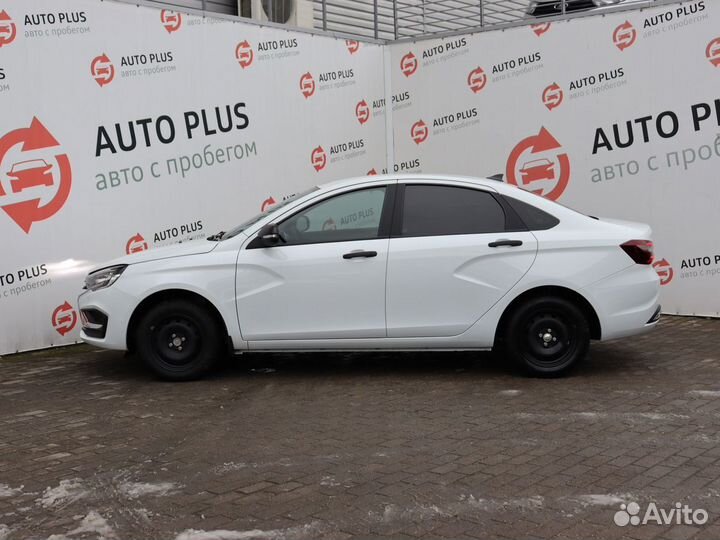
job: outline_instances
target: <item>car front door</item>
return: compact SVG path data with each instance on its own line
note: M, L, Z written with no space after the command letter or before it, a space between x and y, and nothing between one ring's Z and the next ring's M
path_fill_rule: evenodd
M535 260L537 242L533 234L516 223L510 223L505 207L492 193L471 187L417 183L398 186L396 208L389 253L387 277L387 317L388 337L446 337L462 334L476 322L522 278Z
M251 342L283 340L313 340L359 338L383 338L386 334L385 307L385 278L394 185L375 185L327 196L318 202L314 201L277 224L282 241L275 246L253 248L251 243L239 253L236 282L237 307L241 332L245 340Z

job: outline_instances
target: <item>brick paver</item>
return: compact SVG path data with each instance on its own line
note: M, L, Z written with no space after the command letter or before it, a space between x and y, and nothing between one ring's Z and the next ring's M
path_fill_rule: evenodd
M554 380L524 378L491 354L463 354L254 355L236 358L203 381L178 384L157 381L133 357L79 346L0 359L0 540L32 538L147 540L248 539L340 539L356 537L437 538L677 539L720 538L720 321L666 316L655 332L638 338L592 345L590 359L570 377ZM710 518L705 526L615 526L612 520L622 501L671 510L676 502L706 510Z

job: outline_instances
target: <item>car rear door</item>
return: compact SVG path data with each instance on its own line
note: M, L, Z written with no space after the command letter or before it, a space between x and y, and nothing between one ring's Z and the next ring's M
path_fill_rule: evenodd
M387 337L447 337L461 334L476 322L522 278L532 265L537 251L537 242L533 234L517 221L517 216L491 191L460 183L414 182L398 184L393 225L389 248L387 276Z

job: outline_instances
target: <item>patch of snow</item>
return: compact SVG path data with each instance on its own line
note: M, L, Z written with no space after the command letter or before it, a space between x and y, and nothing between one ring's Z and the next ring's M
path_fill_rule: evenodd
M148 523L150 522L150 518L154 515L153 512L150 511L144 508L137 508L132 510L140 519Z
M532 509L541 508L544 504L544 497L537 495L535 496L521 498L511 499L503 504L504 507L508 506L513 507L517 507L527 509Z
M83 489L80 479L71 479L69 480L62 480L57 487L53 488L48 487L44 492L41 498L36 499L36 503L45 508L48 508L60 504L69 504L87 496L88 492Z
M527 420L539 418L544 419L556 419L559 421L565 421L574 419L597 420L614 420L635 423L647 420L659 421L676 420L685 420L691 418L687 415L672 413L644 413L640 412L624 413L613 413L586 411L588 412L575 412L564 415L560 414L515 413L513 416L519 419Z
M336 487L341 485L340 483L336 481L334 477L330 476L324 476L320 482L320 485L323 486Z
M458 502L448 504L441 507L436 505L420 504L407 507L401 507L394 504L386 505L382 513L370 511L368 515L371 520L386 522L407 521L411 522L434 519L438 517L457 516L473 511L490 512L504 511L513 509L528 510L532 511L543 507L545 499L539 495L521 498L501 499L495 498L491 499L477 498L473 494L468 495L461 495Z
M591 506L616 506L626 502L629 500L634 500L632 496L628 494L619 495L613 494L588 494L584 495L580 495L574 498L576 500L584 507Z
M132 499L147 495L160 496L164 496L170 494L178 489L179 485L169 482L151 483L131 482L123 482L118 488L121 493Z
M509 396L516 396L522 393L521 392L520 390L510 389L508 390L504 390L499 392L500 395Z
M639 417L651 420L660 420L683 419L689 419L690 417L686 415L667 413L669 414L657 413L636 413Z
M220 530L206 531L202 530L188 529L176 536L175 540L255 540L259 539L274 540L301 540L307 538L316 538L322 530L320 526L317 522L313 522L306 525L284 529L268 530L265 531L256 529L244 531Z
M248 465L245 463L226 462L222 465L215 468L214 470L216 474L222 474L233 471L239 470L247 467Z
M0 524L0 540L7 540L11 532L11 530L8 526L4 524Z
M401 507L395 504L389 504L384 507L382 516L377 515L376 517L385 522L398 521L398 520L409 521L414 521L426 519L430 519L437 516L445 516L450 514L436 505L419 504L407 507Z
M720 440L717 436L713 437L709 436L705 434L695 434L691 436L690 435L690 439L703 443L714 444L720 442Z
M688 394L693 396L700 397L720 397L720 391L704 390L692 390L694 391L689 391Z
M0 498L11 497L21 493L24 486L20 486L19 488L11 488L5 484L0 484Z
M79 535L88 533L97 535L98 540L112 540L117 539L117 536L112 528L108 523L98 512L91 510L85 517L77 528L66 534L69 536Z

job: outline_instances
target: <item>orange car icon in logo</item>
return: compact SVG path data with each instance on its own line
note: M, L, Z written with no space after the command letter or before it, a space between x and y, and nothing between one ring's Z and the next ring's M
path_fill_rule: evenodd
M13 193L19 193L25 189L40 186L53 186L53 177L50 171L53 167L42 159L36 159L15 163L7 174L11 179L11 188Z
M525 163L519 171L521 174L523 183L525 184L541 180L551 180L555 179L554 163L547 159L538 159Z

